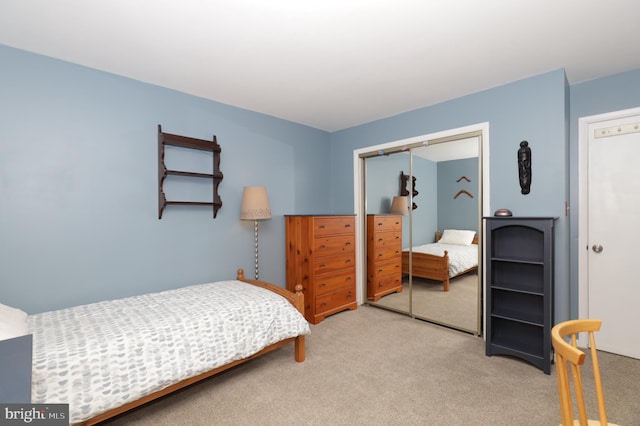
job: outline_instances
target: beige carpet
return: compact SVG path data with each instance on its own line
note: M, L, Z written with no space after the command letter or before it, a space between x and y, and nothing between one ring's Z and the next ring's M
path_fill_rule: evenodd
M502 356L485 357L483 339L377 308L361 305L357 310L339 313L312 327L312 334L307 337L307 361L297 364L293 359L293 346L283 348L109 422L113 425L399 425L531 426L558 425L559 415L555 370L549 376L524 361ZM602 353L601 365L610 420L622 425L637 425L640 418L640 361Z
M414 316L441 324L445 324L455 328L474 333L479 329L478 324L479 320L478 311L478 273L469 273L450 280L450 289L447 293L443 291L443 286L441 282L414 277L412 285L413 294L411 302L413 306L412 312ZM404 276L403 291L399 293L393 293L383 297L376 302L369 302L371 305L402 312L409 312L410 296L408 278Z

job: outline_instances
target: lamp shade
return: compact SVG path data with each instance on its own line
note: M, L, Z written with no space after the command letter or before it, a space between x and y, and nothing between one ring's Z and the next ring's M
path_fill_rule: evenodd
M408 211L408 201L406 196L394 196L392 201L391 208L391 214L400 214L404 216L408 216L409 212Z
M243 192L240 219L243 220L250 220L269 219L272 217L268 198L267 194L266 187L262 186L245 186Z

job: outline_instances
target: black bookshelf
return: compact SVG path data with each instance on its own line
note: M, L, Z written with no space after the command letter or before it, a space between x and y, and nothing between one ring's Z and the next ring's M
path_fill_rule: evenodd
M549 374L553 355L551 343L551 329L553 325L553 295L554 223L557 218L549 217L486 217L486 303L487 324L486 329L486 356L507 355L517 357L529 362Z

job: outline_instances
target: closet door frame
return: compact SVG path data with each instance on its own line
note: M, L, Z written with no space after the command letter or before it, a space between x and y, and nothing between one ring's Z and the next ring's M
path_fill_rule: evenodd
M479 133L481 142L480 159L480 172L482 176L482 204L480 217L490 215L489 148L489 122L477 124L409 138L353 150L354 178L354 212L356 216L356 257L358 264L356 271L356 286L357 304L363 304L367 300L366 271L366 252L364 243L366 226L366 201L363 189L366 178L365 171L365 158L400 151L405 151L411 148L427 144L429 140L462 137L466 134ZM478 336L485 328L485 317L480 305L479 307ZM486 256L482 252L479 274L484 284L484 260ZM485 248L482 241L484 233L482 223L479 218L480 234L479 247ZM478 300L479 306L486 295L483 283L482 288L482 297Z

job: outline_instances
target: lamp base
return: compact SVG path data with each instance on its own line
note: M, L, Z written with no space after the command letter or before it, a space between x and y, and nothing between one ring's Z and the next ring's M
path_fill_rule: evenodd
M258 280L259 278L259 260L258 258L259 248L258 241L259 243L258 232L258 220L254 219L254 223L255 245L255 279Z

